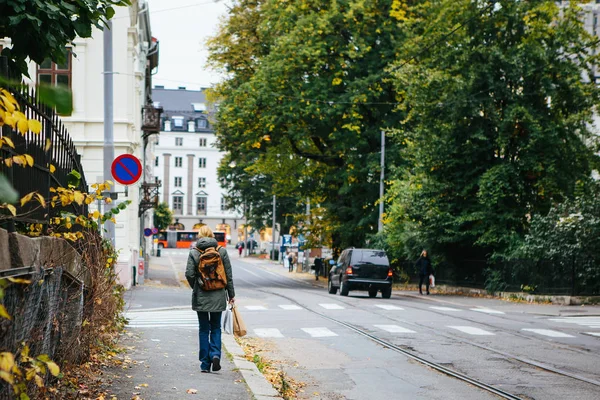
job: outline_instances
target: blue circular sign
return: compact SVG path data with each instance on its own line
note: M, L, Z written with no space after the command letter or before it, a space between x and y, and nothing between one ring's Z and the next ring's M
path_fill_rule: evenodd
M152 235L152 230L149 228L145 228L144 231L144 236L148 237Z
M130 154L125 154L117 157L112 163L111 170L113 178L118 182L124 185L130 185L136 182L141 177L142 171L142 167L140 161L134 156Z

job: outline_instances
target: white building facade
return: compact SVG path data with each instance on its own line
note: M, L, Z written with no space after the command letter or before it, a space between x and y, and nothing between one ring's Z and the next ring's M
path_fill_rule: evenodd
M154 168L155 178L161 182L160 193L160 201L167 203L174 214L174 219L180 229L191 230L204 223L214 230L225 231L230 241L236 243L238 239L238 229L244 222L238 211L227 209L224 197L225 193L220 184L217 171L223 155L216 146L216 138L212 125L211 112L203 91L186 90L183 86L178 89L168 89L158 86L153 89L153 98L155 106L163 108L161 133L154 148Z
M81 162L87 182L91 184L104 181L104 129L103 52L104 48L103 31L94 28L92 38L78 38L66 47L67 63L59 65L49 61L39 64L29 63L30 84L42 83L67 85L72 91L73 99L73 113L61 117L81 157ZM154 63L158 62L157 53L158 45L151 35L147 0L133 0L130 7L115 7L116 13L112 20L113 47L114 105L114 155L132 154L142 159L141 109L149 100L149 88L147 78L150 60L154 51ZM140 247L140 225L138 212L140 181L128 187L116 184L113 191L118 192L118 199L114 201L115 205L127 200L132 201L127 209L116 216L115 235L116 248L120 253L117 265L120 282L128 288L133 282L133 268L138 266ZM0 39L0 45L11 46L9 41ZM96 205L92 204L89 209L93 210Z

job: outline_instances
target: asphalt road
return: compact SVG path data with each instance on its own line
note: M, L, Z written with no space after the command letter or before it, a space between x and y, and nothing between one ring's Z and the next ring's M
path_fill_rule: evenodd
M300 398L341 399L476 399L497 398L493 394L427 367L392 349L390 345L524 399L596 399L600 397L600 307L574 307L513 303L491 299L454 296L420 296L415 293L395 291L391 299L369 298L366 292L350 292L350 296L330 295L325 288L314 286L311 281L297 279L284 268L265 261L242 259L231 252L238 305L248 326L248 336L263 344L270 359L279 360L287 375L307 384ZM198 324L189 308L190 290L184 287L165 286L137 288L129 293L130 314L135 315L140 310L166 307L171 309L144 312L149 317L142 321L133 319L131 329L193 329ZM182 250L164 250L171 267L161 272L171 277L180 275L188 255Z

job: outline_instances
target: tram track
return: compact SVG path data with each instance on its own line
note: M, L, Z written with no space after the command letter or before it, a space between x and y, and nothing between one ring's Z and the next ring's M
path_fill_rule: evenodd
M437 371L465 382L505 399L521 399L518 396L488 384L468 375L451 369L422 357L368 331L360 326L331 317L309 307L290 297L272 290L258 289L249 289L285 299L328 321L344 327L374 342ZM600 382L595 380L550 366L539 362L514 355L507 352L483 345L449 334L443 334L426 325L412 322L411 325L429 330L448 339L485 350L501 356L514 362L543 370L547 372L596 386L600 386ZM277 280L271 279L278 285L274 290L291 288L332 300L334 298L329 294L317 293L312 284L310 288L299 288L286 282L278 282L276 280L287 281L284 276L261 269L262 271L267 272L272 276L277 276ZM353 308L361 309L362 308L345 299L336 296L335 300ZM395 322L407 323L391 317L387 314L380 312L374 312L379 316ZM415 307L416 309L430 312L447 317L447 314L420 307ZM451 317L474 323L483 324L468 318L455 316ZM566 346L560 346L560 349L581 352L581 350ZM519 334L517 336L530 340L540 340ZM557 344L542 340L546 344L555 345ZM482 324L496 329L493 325ZM247 281L254 286L259 286ZM515 332L506 331L511 334Z

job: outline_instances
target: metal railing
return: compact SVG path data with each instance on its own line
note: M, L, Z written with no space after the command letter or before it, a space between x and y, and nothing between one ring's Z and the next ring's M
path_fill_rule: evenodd
M1 136L10 138L15 145L14 149L5 145L0 148L0 174L3 174L18 192L21 197L32 192L36 192L43 196L47 201L55 195L49 191L51 187L68 187L70 173L75 170L81 176L77 189L83 192L87 192L88 188L77 150L66 128L55 111L51 108L41 103L34 89L21 85L15 88L3 86L11 91L20 106L20 110L29 119L35 119L41 122L42 128L39 134L29 132L22 134L6 125L1 127ZM64 207L59 203L53 207L49 204L45 207L41 207L39 202L31 201L22 207L18 203L16 218L6 212L0 215L0 222L7 226L8 231L14 231L14 223L40 223L47 226L51 218L58 216L65 212L77 215L87 215L87 205L74 203ZM33 166L22 166L14 164L9 168L3 160L28 153L33 159ZM0 56L0 76L13 82L17 81L1 65L7 66Z

